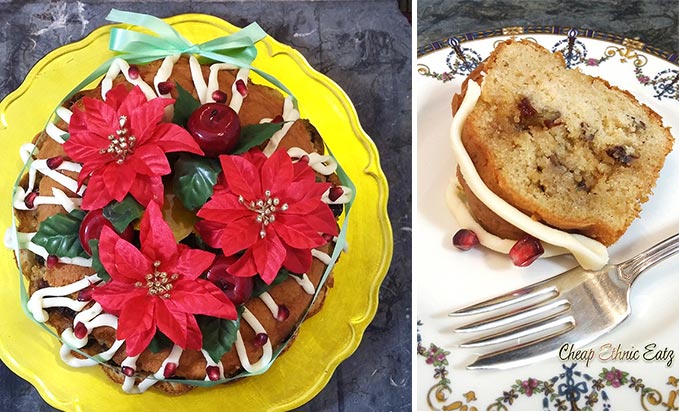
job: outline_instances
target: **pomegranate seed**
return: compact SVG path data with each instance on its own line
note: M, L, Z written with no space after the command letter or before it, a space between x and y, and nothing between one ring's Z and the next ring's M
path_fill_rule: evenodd
M79 322L75 325L74 330L74 334L76 338L81 339L85 338L87 336L88 332L87 328L86 327L82 322Z
M49 268L53 268L58 264L59 260L57 256L55 255L48 255L47 259L46 260L46 266Z
M329 190L329 194L328 196L330 200L334 202L338 199L344 194L344 190L339 186L334 186Z
M255 337L253 344L256 346L261 347L265 345L269 339L268 335L265 333L257 333Z
M174 88L175 87L173 83L169 81L164 81L159 83L158 83L157 87L159 94L165 95L171 93L171 92Z
M271 123L283 123L284 121L283 117L281 115L277 115L272 119Z
M26 195L24 202L27 208L29 209L33 209L35 205L34 203L37 196L38 196L38 192L33 191Z
M167 362L164 368L163 375L165 379L169 378L174 375L177 369L178 365L177 363L173 362Z
M226 93L220 90L215 90L212 94L212 98L215 102L220 103L225 103L227 99L227 97Z
M455 247L461 250L468 250L479 244L479 240L476 234L472 231L468 229L460 229L453 237L452 242Z
M276 317L278 321L282 321L286 320L289 316L289 309L284 305L279 305L278 310Z
M220 371L218 366L208 366L206 369L207 375L210 381L216 381L220 379Z
M64 160L62 156L56 156L46 160L46 163L47 167L53 170L57 168L62 164Z
M135 371L132 367L124 366L121 369L123 374L126 376L131 377L134 375Z
M81 302L86 302L92 300L92 296L93 286L90 286L86 288L79 291L77 296L77 300Z
M543 246L539 240L531 236L527 235L515 243L509 252L509 255L514 265L522 267L528 266L544 253Z
M237 90L241 96L246 97L248 93L247 91L247 87L245 83L242 79L238 79L235 84Z
M139 76L139 70L137 66L135 65L130 65L129 69L128 70L128 76L133 80L138 78Z

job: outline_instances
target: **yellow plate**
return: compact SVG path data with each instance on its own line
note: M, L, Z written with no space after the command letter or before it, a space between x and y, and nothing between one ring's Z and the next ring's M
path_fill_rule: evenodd
M335 285L327 297L322 312L304 323L294 344L278 359L266 374L211 388L198 388L180 397L168 397L152 390L142 395L126 395L97 368L72 369L59 359L59 342L29 319L22 311L19 300L19 279L11 251L3 248L0 252L0 301L4 303L0 316L0 357L9 368L35 386L46 401L56 408L68 411L87 411L94 410L125 411L136 410L213 411L218 405L232 410L275 411L290 410L308 401L326 385L336 367L358 347L363 333L377 310L379 287L388 269L392 254L392 233L386 210L388 191L386 179L381 170L376 147L360 126L356 112L349 99L336 83L314 70L298 52L268 37L257 44L258 52L255 66L274 75L298 97L302 116L311 120L357 187L357 196L352 210L348 234L349 253L343 254L335 270ZM18 154L20 145L31 140L44 126L46 120L61 98L113 54L108 49L110 25L96 30L79 42L67 45L50 53L33 67L23 84L0 103L0 137L5 161L0 163L0 203L0 229L9 228L11 219L10 196L12 185L22 166ZM236 31L236 27L212 16L187 14L165 20L192 42L201 42Z

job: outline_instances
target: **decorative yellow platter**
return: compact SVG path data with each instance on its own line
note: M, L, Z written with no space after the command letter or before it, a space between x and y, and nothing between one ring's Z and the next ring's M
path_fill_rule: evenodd
M392 233L386 210L388 195L387 181L380 167L378 153L374 144L362 129L352 103L338 85L312 68L300 53L268 36L257 44L258 54L254 66L277 77L298 99L301 116L310 119L356 186L357 194L352 210L347 237L349 251L342 256L334 271L335 281L321 313L303 324L294 343L265 374L210 388L198 388L180 397L172 397L153 391L140 395L127 395L97 368L73 369L64 364L59 357L60 342L29 319L22 309L19 297L20 281L12 250L0 248L0 301L4 302L0 316L0 358L13 371L34 385L46 401L54 407L66 411L125 411L136 410L211 411L217 406L238 411L281 411L290 410L310 400L326 385L336 367L358 347L363 333L377 311L379 287L387 272L392 254ZM3 231L11 225L11 189L22 166L18 153L20 145L30 141L44 126L52 111L65 95L113 54L108 48L109 32L113 26L104 26L94 31L84 39L53 51L35 65L21 86L0 103L0 137L5 161L0 164L0 202L5 206L0 209L0 227ZM194 44L235 32L238 28L220 19L208 15L186 14L165 20Z

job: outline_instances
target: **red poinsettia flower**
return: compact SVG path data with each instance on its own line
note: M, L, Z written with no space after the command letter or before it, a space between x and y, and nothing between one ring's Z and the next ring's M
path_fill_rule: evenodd
M198 277L211 265L215 257L212 253L176 243L171 230L163 218L159 207L155 202L151 202L141 220L140 227L141 251L106 226L102 231L99 244L99 255L101 262L111 277L110 281L93 289L92 297L105 311L118 316L117 339L125 339L127 356L134 356L142 352L148 345L158 329L181 348L201 350L202 346L202 335L194 315L199 314L233 320L237 319L237 313L234 305L219 288L209 281Z
M175 124L161 122L165 107L174 103L174 99L156 98L148 101L140 88L136 86L128 92L125 86L121 84L107 92L105 101L86 97L82 99L83 110L74 110L69 126L70 137L63 146L66 153L75 161L83 164L78 181L81 186L89 177L81 208L88 210L102 208L113 200L121 201L129 192L144 207L152 200L163 205L163 188L161 177L172 171L164 153L182 151L203 154L199 146L185 129Z
M211 247L221 248L226 256L244 252L227 271L234 276L248 277L258 274L267 284L271 283L282 266L293 273L303 273L310 269L312 260L311 249L328 243L321 234L337 235L338 229L334 216L328 205L320 199L331 183L316 183L316 175L306 162L293 162L285 150L277 150L269 159L257 148L242 155L223 155L219 157L224 175L223 183L216 188L212 197L196 214L205 220L197 222L196 227L204 241Z

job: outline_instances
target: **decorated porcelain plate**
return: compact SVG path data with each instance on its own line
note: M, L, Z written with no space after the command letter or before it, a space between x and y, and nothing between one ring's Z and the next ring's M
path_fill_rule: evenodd
M311 120L356 186L358 194L352 209L347 239L349 248L335 268L335 283L325 302L322 313L304 323L294 344L274 364L267 373L212 388L198 388L180 397L171 397L152 391L139 395L127 395L97 368L71 369L59 359L60 342L29 319L22 309L19 300L19 277L11 251L3 248L0 253L2 287L0 293L3 309L0 313L0 358L16 373L33 384L47 402L56 408L67 411L121 411L138 410L211 411L218 405L245 411L279 411L290 410L306 402L318 393L329 380L336 367L356 349L377 308L379 286L387 271L392 253L392 234L386 211L388 189L374 144L362 129L353 105L345 94L335 83L311 68L299 52L268 37L257 44L258 54L254 66L274 75L294 93L299 102L301 116ZM0 195L5 206L0 211L0 227L7 228L11 223L10 191L22 165L18 155L20 145L31 140L44 126L51 112L65 95L113 54L107 49L111 25L94 31L83 40L57 49L38 62L18 89L0 103L0 136L5 152L5 160L0 166ZM237 28L215 17L203 15L181 15L166 20L194 44L235 32Z
M448 136L451 119L450 103L453 94L459 92L463 80L478 63L489 55L496 42L512 37L532 39L550 50L562 52L570 68L601 77L632 94L661 115L674 136L678 139L678 56L655 49L639 41L587 30L549 27L516 27L454 36L419 49L414 88L420 92L417 101L417 196L414 223L414 275L416 280L418 335L416 362L417 383L415 404L419 410L667 410L678 409L678 260L677 255L642 275L632 288L632 315L617 328L589 345L595 358L590 361L557 357L523 367L506 370L467 370L466 366L474 361L480 349L457 347L467 337L451 332L467 320L447 317L451 311L510 290L516 289L560 273L576 265L571 257L540 259L527 268L514 267L507 256L481 249L462 252L452 247L452 236L460 227L445 205L445 189L456 171ZM654 193L625 235L609 249L611 262L622 261L678 231L678 140L667 159Z

